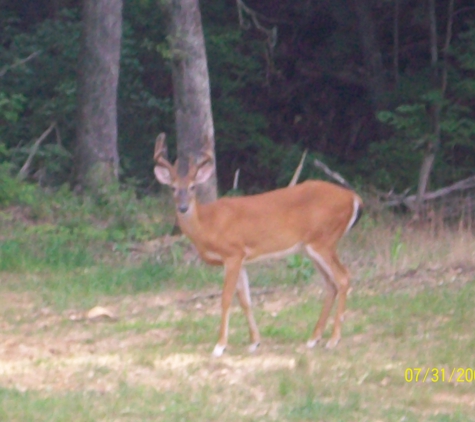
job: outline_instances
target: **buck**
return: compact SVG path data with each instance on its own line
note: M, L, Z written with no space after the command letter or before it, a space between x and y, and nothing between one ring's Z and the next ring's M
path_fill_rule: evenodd
M235 290L248 323L251 343L248 350L253 353L260 345L260 334L252 312L248 276L244 264L271 258L279 258L305 250L323 276L326 288L326 295L321 313L306 347L313 348L321 339L330 313L337 296L338 300L332 335L326 345L327 349L335 347L341 338L341 327L349 285L349 272L340 262L336 252L338 240L358 221L362 208L362 200L357 194L347 188L323 181L306 181L297 185L251 196L225 197L208 204L200 204L196 198L196 185L206 182L214 172L213 153L208 141L198 160L188 160L187 174L178 174L178 159L173 166L168 160L164 133L157 137L154 155L154 172L158 182L172 187L176 209L177 221L182 231L195 245L201 258L208 264L224 266L225 272L221 303L222 311L218 342L213 351L214 356L221 356L227 346L230 307Z

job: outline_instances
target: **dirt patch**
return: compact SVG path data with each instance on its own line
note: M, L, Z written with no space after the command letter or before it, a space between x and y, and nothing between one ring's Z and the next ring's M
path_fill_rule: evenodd
M388 275L383 274L367 279L356 280L354 284L359 293L378 294L382 293L385 294L397 291L409 291L416 293L426 288L431 288L439 286L446 286L458 288L462 285L475 279L475 265L465 262L461 262L447 267L437 266L422 266L412 269Z
M87 310L67 310L59 314L48 308L36 308L34 300L27 295L9 293L3 296L3 301L15 310L15 318L0 319L2 330L0 334L0 377L2 386L15 388L21 391L32 390L74 391L91 390L106 392L116 389L124 379L130 384L147 385L159 389L173 390L179 388L181 378L197 386L215 382L237 385L255 372L295 368L295 355L276 354L269 350L256 355L226 356L219 360L212 359L208 349L191 353L185 353L169 350L177 334L172 328L145 328L136 332L130 329L121 330L116 327L122 323L133 324L135 320L153 322L179 320L185 313L197 317L204 315L218 315L220 311L220 291L217 289L203 292L171 291L151 295L147 294L110 299L100 303L117 316L117 320L105 318L91 321L86 318ZM255 289L253 298L265 312L275 314L302 299L301 289ZM254 388L251 393L257 401L262 399L263 393ZM303 297L309 294L321 294L321 288L312 287ZM237 303L232 312L240 312Z
M475 406L475 394L471 394L457 395L443 392L445 393L439 393L435 394L433 398L434 402L440 403L444 403L460 405L460 404L467 405L473 407Z
M130 322L139 316L148 318L153 310L153 321L164 319L169 321L185 312L196 313L219 313L219 299L212 295L196 299L191 292L173 291L155 295L141 295L123 298L104 305L118 316L118 320L105 319L90 321L83 317L88 311L72 310L57 313L48 308L36 309L33 300L26 295L9 293L3 296L3 301L10 304L15 310L15 318L9 320L1 319L0 346L0 378L2 386L15 388L20 391L33 390L94 390L106 392L117 388L121 380L134 384L143 384L162 389L178 388L177 378L184 378L199 385L204 385L214 379L236 385L246 376L258 370L270 370L295 367L295 358L269 353L245 357L227 356L217 361L210 358L209 350L196 353L179 353L171 351L162 356L156 349L172 344L176 334L172 328L145 328L143 332L124 331L114 329L114 324L126 321ZM273 292L269 302L269 312L277 312L297 297L285 294L285 299L277 292Z
M21 391L40 391L48 394L91 391L116 394L123 384L179 394L207 393L206 401L210 406L221 403L233 403L233 411L256 419L285 420L278 416L284 399L291 397L296 406L301 404L300 396L312 398L313 391L318 391L318 401L334 403L337 396L343 405L352 393L366 406L372 406L374 393L383 407L397 407L400 398L417 412L431 414L438 412L446 413L458 408L474 408L475 396L464 386L447 385L446 390L431 390L429 385L416 385L404 381L404 370L419 361L420 346L429 349L436 346L429 337L420 337L422 346L410 345L419 334L404 327L399 334L397 324L392 328L390 320L365 324L365 317L372 309L348 309L345 314L346 326L361 325L352 335L344 335L341 344L334 350L325 350L322 344L309 351L305 346L305 333L295 341L283 340L277 328L276 335L270 330L256 354L247 354L247 333L245 327L231 326L232 340L224 356L218 360L211 357L212 341L199 336L188 343L184 332L192 326L207 332L210 327L210 316L220 313L220 290L216 289L202 292L176 291L109 298L97 304L111 310L115 317L90 320L73 316L86 315L88 310L72 309L60 312L38 306L30 294L7 293L1 298L5 307L0 318L0 386ZM319 283L304 286L253 290L253 299L261 318L270 324L277 320L272 317L287 309L304 303L310 297L320 301L324 293ZM451 316L439 315L422 325L421 334L429 327L445 324ZM449 269L442 275L450 278L455 274L457 283L471 271ZM290 315L285 330L295 328L299 325L314 324ZM377 289L355 285L358 294L379 294ZM424 284L415 273L406 275L402 280ZM241 313L236 302L232 313ZM412 391L418 392L417 399L411 400Z

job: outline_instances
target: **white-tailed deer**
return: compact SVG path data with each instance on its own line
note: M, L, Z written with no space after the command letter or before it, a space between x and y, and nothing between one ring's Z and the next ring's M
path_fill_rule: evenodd
M178 174L178 159L173 166L166 158L165 133L157 137L154 156L155 165L154 172L158 182L172 186L178 224L183 232L194 244L203 260L212 265L224 265L225 275L222 296L222 315L218 342L213 351L214 356L221 356L227 345L229 316L231 302L236 289L240 304L248 320L251 344L249 351L255 351L260 344L260 335L251 310L250 292L245 264L265 259L283 257L303 250L308 254L323 275L327 292L321 314L307 346L312 348L322 337L328 317L336 297L338 301L332 336L326 345L329 349L336 346L341 336L341 325L349 284L349 272L339 261L336 251L337 242L356 222L362 210L362 199L349 189L323 181L309 181L293 186L251 196L235 197L225 197L204 206L196 201L195 185L205 182L214 173L213 152L208 146L198 161L189 160L187 174Z

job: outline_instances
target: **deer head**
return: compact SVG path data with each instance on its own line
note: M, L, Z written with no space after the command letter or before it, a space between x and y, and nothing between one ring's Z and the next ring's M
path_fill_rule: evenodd
M170 186L172 189L177 212L184 214L188 212L196 199L196 186L205 182L211 177L214 171L212 150L208 137L206 140L204 149L197 161L190 157L188 161L188 172L184 175L179 175L178 170L178 158L173 165L167 160L167 148L165 142L165 134L161 133L156 140L154 156L155 165L154 172L157 179L160 183Z

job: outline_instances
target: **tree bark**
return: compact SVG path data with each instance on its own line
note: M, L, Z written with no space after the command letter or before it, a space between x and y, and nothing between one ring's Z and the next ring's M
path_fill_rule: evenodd
M399 5L400 0L395 0L394 8L393 25L393 63L394 81L396 89L398 89L399 83L399 23L400 3Z
M81 187L90 189L97 193L118 180L119 160L117 145L117 90L118 86L122 22L122 0L83 0L83 23L81 39L81 49L78 67L78 111L77 142L75 154L76 174L76 181Z
M450 45L452 34L452 19L454 7L454 0L449 0L447 28L443 53L443 60L442 75L440 75L439 68L438 40L437 33L437 26L435 6L435 0L429 0L430 41L432 77L433 90L440 90L440 98L432 103L430 109L432 129L432 138L428 142L426 151L424 155L419 175L419 179L416 200L416 215L420 217L425 194L427 190L434 162L441 143L441 129L440 125L441 109L441 105L440 101L444 98L447 85L447 52Z
M197 159L206 143L214 149L214 128L212 116L209 78L204 38L198 0L167 0L166 6L170 16L170 29L169 27L174 96L174 100L178 155L180 166L178 172L182 174L187 172L190 158ZM215 172L213 177L204 184L199 186L197 192L198 198L201 203L208 203L217 199L217 184Z
M385 104L384 95L386 91L386 79L384 73L384 69L381 51L378 41L378 37L371 10L371 0L355 0L354 3L358 24L359 35L366 69L369 79L368 87L374 111L377 112L385 108Z

